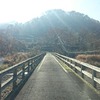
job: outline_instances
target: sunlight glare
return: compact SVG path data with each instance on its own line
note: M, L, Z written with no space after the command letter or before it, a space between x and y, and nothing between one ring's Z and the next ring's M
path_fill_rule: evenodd
M32 19L33 18L39 16L44 12L50 9L62 9L68 11L69 11L74 7L75 1L78 1L76 0L0 0L0 22L8 22L12 21L25 22Z

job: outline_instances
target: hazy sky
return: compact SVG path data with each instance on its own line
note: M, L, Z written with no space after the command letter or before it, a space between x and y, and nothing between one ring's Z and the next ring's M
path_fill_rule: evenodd
M8 22L13 21L21 22L25 22L32 19L33 18L37 16L39 16L44 12L47 10L52 9L62 9L66 11L72 11L72 10L83 13L89 16L90 17L100 21L100 0L0 0L0 23Z

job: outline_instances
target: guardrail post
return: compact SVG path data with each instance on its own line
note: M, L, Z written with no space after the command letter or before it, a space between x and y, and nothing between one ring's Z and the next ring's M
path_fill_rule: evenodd
M14 79L13 84L13 90L16 88L17 84L17 70L16 68L13 72L13 81Z
M33 63L31 65L31 69L35 69L35 63L34 58L31 63Z
M22 68L23 72L22 73L22 79L24 79L25 75L25 64L23 62Z
M96 89L96 82L94 81L94 77L96 77L96 71L93 70L92 73L92 77L93 85Z
M82 72L84 70L84 66L82 65L81 64L81 77L84 78L84 74Z
M30 71L30 59L28 62L28 75Z
M74 62L74 66L77 66L77 64L78 63ZM77 74L77 69L76 68L74 69Z
M1 95L2 91L1 90L1 81L2 79L0 75L0 100L1 100Z
M72 70L72 66L69 64L70 62L70 60L68 59L66 60L69 62L68 65Z
M34 69L33 62L33 58L31 61L31 69L33 70Z

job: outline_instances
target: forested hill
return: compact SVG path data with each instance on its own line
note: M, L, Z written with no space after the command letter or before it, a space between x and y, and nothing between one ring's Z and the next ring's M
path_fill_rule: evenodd
M6 35L7 35L11 34L14 40L22 42L23 47L25 51L27 47L29 49L34 49L44 51L56 51L60 52L64 49L66 48L66 50L71 51L79 51L90 50L99 49L100 45L100 22L89 17L88 16L74 11L70 12L66 12L62 10L58 9L54 9L56 10L50 10L46 12L40 17L34 19L26 23L22 24L17 23L12 25L12 24L9 25L4 28L0 28L0 35L2 31L6 33Z

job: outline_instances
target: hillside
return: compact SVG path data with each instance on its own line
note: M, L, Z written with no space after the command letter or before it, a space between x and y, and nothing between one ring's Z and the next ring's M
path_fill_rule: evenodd
M61 10L52 10L45 12L45 14L39 18L34 19L28 22L23 25L24 33L27 37L28 40L28 37L30 41L33 41L31 46L34 46L36 44L40 45L43 50L50 50L51 52L50 48L52 47L53 49L52 51L59 50L59 46L60 48L67 47L65 48L69 51L79 51L90 50L99 49L100 43L100 39L99 41L100 35L100 25L99 21L89 18L88 16L77 12L71 11L73 12L65 12Z
M25 44L23 44L23 42L18 40L12 35L11 31L8 30L10 29L1 29L0 32L0 56L2 56L10 54L17 52L19 52L25 50L26 48Z
M27 50L32 50L49 51L65 52L66 50L69 51L76 51L95 50L99 50L100 44L100 22L96 20L89 18L88 16L74 11L70 12L66 12L62 10L58 9L54 9L56 10L50 10L44 13L45 14L38 18L36 18L26 23L22 24L17 23L8 25L8 27L6 24L6 27L3 26L3 30L6 31L5 35L7 39L8 39L9 35L13 37L3 43L2 43L0 47L5 43L9 43L4 45L8 45L12 43L14 49L12 49L12 51L17 49L14 47L17 47L18 51L22 50L26 50L25 48L29 49ZM0 36L2 33L2 28L0 28ZM8 50L10 49L5 49ZM0 37L1 39L1 35ZM2 38L3 40L3 37ZM15 42L12 42L13 41Z

